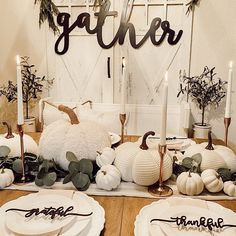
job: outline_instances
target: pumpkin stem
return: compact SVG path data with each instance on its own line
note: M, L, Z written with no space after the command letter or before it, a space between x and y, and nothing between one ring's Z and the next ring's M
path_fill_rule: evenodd
M192 177L191 174L191 170L189 170L189 174L188 177Z
M69 117L72 125L74 124L78 124L80 123L76 114L73 110L74 109L72 109L68 107L63 105L59 105L58 108L58 110L62 111L68 114Z
M8 139L14 138L14 135L12 133L12 129L11 125L10 125L6 122L2 122L2 124L6 126L8 131L7 136L6 134L5 138Z
M150 135L154 136L155 134L155 132L154 131L150 131L146 133L143 135L142 144L141 142L140 148L143 150L148 150L148 147L146 141L148 136Z
M211 131L209 131L208 134L208 144L205 148L205 149L210 150L214 150L213 143L212 145L212 140Z
M102 172L105 176L107 173L106 171L102 171Z
M98 155L101 155L102 153L103 152L96 151Z
M4 168L4 166L1 170L1 174L5 173Z

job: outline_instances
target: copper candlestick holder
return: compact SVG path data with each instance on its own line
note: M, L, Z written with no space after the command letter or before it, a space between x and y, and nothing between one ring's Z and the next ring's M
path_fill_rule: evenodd
M126 118L126 114L120 114L121 129L121 143L125 142L124 141L124 129Z
M225 116L224 120L225 130L225 141L224 139L226 146L228 146L228 130L231 123L231 118L226 118Z
M20 137L20 144L21 152L22 168L22 175L21 182L25 183L26 179L25 172L24 157L24 143L23 138L24 134L22 125L17 125L18 132Z
M160 145L159 143L158 149L160 156L160 170L159 179L158 183L157 183L153 185L148 188L149 193L150 193L155 196L164 197L171 196L173 194L173 190L169 187L163 184L163 170L164 158L166 153L167 147L166 145Z

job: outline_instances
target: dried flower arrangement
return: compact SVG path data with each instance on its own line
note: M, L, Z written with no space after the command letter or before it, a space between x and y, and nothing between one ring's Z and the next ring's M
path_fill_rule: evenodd
M226 93L225 88L225 84L228 83L223 81L219 78L215 78L216 73L214 72L215 68L210 69L206 66L203 71L201 75L197 76L191 77L184 76L182 81L180 81L180 89L177 95L178 98L181 94L183 95L185 94L193 99L191 100L194 101L198 106L201 111L201 124L199 125L203 126L206 125L205 120L205 112L207 107L212 105L218 107L223 98L225 97Z

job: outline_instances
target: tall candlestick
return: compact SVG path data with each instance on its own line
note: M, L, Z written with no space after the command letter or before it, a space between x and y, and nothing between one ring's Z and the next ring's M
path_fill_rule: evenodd
M163 91L163 93L162 107L161 112L162 110L161 118L160 137L160 145L166 145L166 131L167 115L167 108L168 92L168 72L166 72L165 75L165 79Z
M121 89L121 107L120 114L124 114L126 113L125 110L126 94L127 94L126 87L126 62L124 56L122 59L122 74Z
M16 57L17 67L16 65L17 77L17 119L17 124L19 125L23 125L24 123L23 106L23 101L22 88L22 84L21 71L20 58L18 54Z
M230 118L231 116L231 99L232 85L233 69L233 62L231 61L230 60L229 67L228 81L227 92L226 102L225 113L225 118Z

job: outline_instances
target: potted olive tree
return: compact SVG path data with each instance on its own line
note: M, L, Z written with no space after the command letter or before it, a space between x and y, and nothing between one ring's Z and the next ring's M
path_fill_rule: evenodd
M225 89L225 84L228 82L223 82L220 78L216 78L215 67L211 69L206 66L203 71L201 75L192 77L185 76L180 84L180 89L177 96L178 97L185 94L195 103L200 110L201 116L201 121L194 124L194 138L207 138L208 131L212 128L210 125L206 123L205 118L206 111L208 107L213 106L218 107L225 96L226 92Z
M41 77L37 76L36 74L37 72L34 65L29 64L29 57L25 56L26 57L21 57L21 63L22 85L22 89L23 101L25 105L25 127L24 125L25 132L35 132L36 130L36 119L30 115L30 104L32 100L36 100L39 99L39 94L41 94L43 90L44 84L45 82L48 86L52 86L53 80L51 80L45 79L45 76ZM17 85L12 82L13 81L8 81L8 85L0 87L0 96L2 95L6 97L9 103L10 102L15 102L17 99Z

